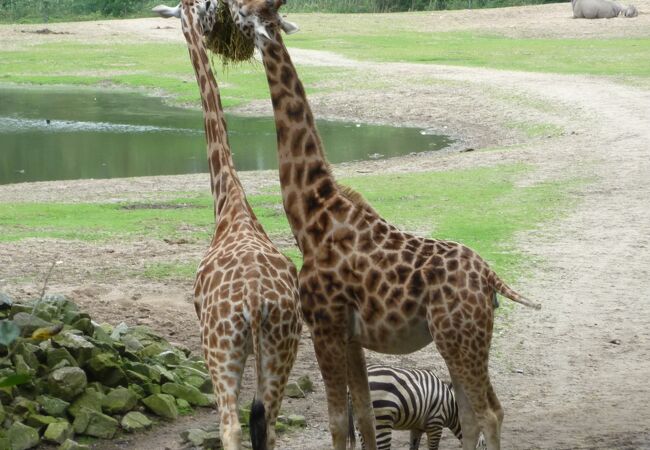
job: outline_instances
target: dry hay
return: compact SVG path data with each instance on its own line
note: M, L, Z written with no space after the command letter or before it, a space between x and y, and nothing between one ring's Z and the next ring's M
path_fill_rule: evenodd
M216 10L215 24L210 32L205 36L205 40L207 48L214 53L220 56L224 64L232 62L240 62L247 61L253 58L254 48L254 40L245 36L239 28L235 25L228 7L223 1L219 1Z

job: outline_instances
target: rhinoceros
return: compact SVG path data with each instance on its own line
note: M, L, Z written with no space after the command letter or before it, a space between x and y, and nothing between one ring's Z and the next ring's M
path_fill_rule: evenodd
M636 17L638 12L635 6L629 5L625 7L616 2L609 0L572 0L573 13L575 18L597 19L598 18L612 18L620 15L626 17Z

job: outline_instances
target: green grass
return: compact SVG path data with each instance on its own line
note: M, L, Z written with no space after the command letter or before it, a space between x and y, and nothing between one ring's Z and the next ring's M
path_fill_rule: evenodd
M173 95L176 102L199 104L199 95L185 44L172 43L160 44L126 44L112 45L86 44L62 42L36 45L8 51L0 51L0 82L77 85L91 85L108 82L130 88L144 88L151 91L160 89ZM222 91L223 106L235 106L252 100L268 98L268 86L262 64L254 62L229 66L225 71L215 58L214 65ZM311 93L324 90L322 81L332 79L342 79L349 70L332 68L301 67L300 72L304 82Z
M191 263L154 263L146 265L143 275L147 278L157 280L185 278L186 279L190 279L195 276L198 265L198 261Z
M520 165L504 165L495 167L444 172L366 176L341 180L362 193L380 214L403 229L434 237L460 241L479 251L481 255L505 273L515 274L521 260L513 241L517 232L534 229L566 208L565 183L546 183L520 187L515 183L526 176L529 167ZM140 205L122 204L4 203L0 209L0 242L15 241L31 237L46 237L70 240L100 241L183 238L208 243L213 229L212 204L210 197L206 195L198 198L181 198L156 205L156 209L144 208ZM270 236L287 236L291 234L282 207L279 193L249 196L249 201ZM196 264L171 263L147 265L144 275L150 278L191 277ZM285 253L298 265L302 262L297 249L286 249Z
M384 29L364 30L366 34L359 34L358 30L337 29L336 33L323 33L321 28L291 36L287 40L291 46L312 49L327 49L355 59L388 62L407 62L482 67L522 71L578 74L633 76L650 76L650 38L591 39L517 38L468 32L426 33L397 29L387 34Z

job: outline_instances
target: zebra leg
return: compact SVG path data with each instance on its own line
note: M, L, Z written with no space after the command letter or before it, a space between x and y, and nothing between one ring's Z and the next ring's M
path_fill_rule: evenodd
M409 446L409 450L418 450L420 446L421 437L422 435L422 431L415 429L411 429L410 432Z
M377 435L377 450L391 450L392 430L392 424L388 423L378 423L376 431Z
M426 431L427 435L428 446L428 450L438 450L441 436L442 432L442 425L433 425L428 427Z
M358 340L352 338L347 345L347 355L348 385L355 415L357 419L357 424L363 440L366 449L371 450L377 449L377 445L375 433L375 417L370 396L367 371L364 352Z

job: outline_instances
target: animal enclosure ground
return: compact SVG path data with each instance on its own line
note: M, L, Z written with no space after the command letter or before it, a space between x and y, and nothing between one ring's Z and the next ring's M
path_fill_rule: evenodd
M571 75L553 74L553 66L523 72L405 62L360 62L338 55L333 32L326 51L294 50L296 59L315 74L314 85L323 89L310 97L317 117L418 126L452 135L460 141L457 148L475 151L423 155L338 165L336 175L347 179L381 209L392 183L416 191L406 180L438 194L421 197L411 192L384 213L411 230L438 235L441 218L464 214L469 208L444 174L483 173L486 178L506 167L525 167L510 178L513 194L487 203L483 213L501 229L515 218L507 209L517 200L521 211L531 211L541 217L515 229L490 251L501 268L515 261L507 276L519 276L514 288L544 305L540 312L515 307L497 323L491 361L493 381L506 413L503 432L504 448L622 448L650 448L650 389L647 382L650 365L649 299L650 225L650 85L639 60L634 68L605 76L591 76L588 68ZM206 247L207 223L190 223L173 236L160 231L170 224L154 223L143 232L134 226L135 240L126 236L131 228L111 230L112 238L78 239L97 230L80 230L84 217L71 217L72 234L45 237L53 226L44 213L30 221L11 215L14 224L25 223L15 239L0 241L0 288L19 298L34 296L40 289L39 277L56 256L65 262L51 281L51 291L64 291L92 311L99 320L148 324L171 338L198 347L196 320L190 302L193 263ZM620 39L640 45L645 53L650 29L650 1L638 2L639 18L596 21L572 20L569 4L482 11L437 12L411 15L362 16L359 35L376 25L410 33L428 31L496 34L507 38ZM87 180L0 186L0 203L86 203L90 209L119 202L163 204L189 198L206 205L207 175L110 180ZM9 49L43 43L46 38L122 43L182 39L168 22L150 20L47 25L56 31L70 30L74 35L24 36L21 25L0 27L0 34ZM305 333L292 379L307 373L316 381L316 392L303 400L286 401L285 411L305 413L309 426L303 434L283 436L278 449L321 450L329 443L323 389L309 338ZM247 191L259 197L271 218L283 215L268 198L277 188L277 172L241 174ZM131 438L111 448L177 448L176 433L190 422L186 420L160 433ZM443 377L447 373L434 349L430 347L404 357L370 355L370 360L434 369ZM569 209L558 215L555 207L521 193L552 185ZM243 114L269 114L268 100L252 96L236 110ZM113 77L106 66L87 78L93 83ZM321 28L336 30L337 16L318 17ZM274 237L281 247L290 249L291 240L284 231ZM317 20L306 15L301 23L305 36ZM243 398L250 400L252 374L247 372ZM457 448L457 442L446 434L441 448ZM174 215L170 209L152 209L141 214ZM207 423L215 417L203 412L196 420ZM458 232L462 223L450 222L447 229ZM346 73L344 85L332 73ZM624 49L620 58L635 64ZM168 85L179 83L173 74ZM114 70L131 70L129 65Z

